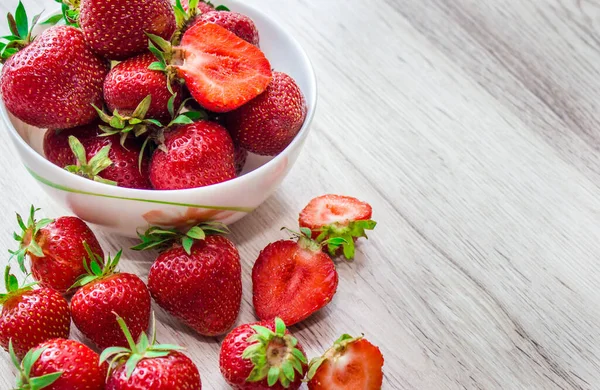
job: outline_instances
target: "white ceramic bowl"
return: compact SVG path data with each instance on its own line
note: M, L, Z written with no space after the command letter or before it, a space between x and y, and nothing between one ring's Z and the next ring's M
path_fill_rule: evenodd
M307 55L295 38L275 21L256 9L236 0L221 0L230 9L247 15L253 19L260 32L261 48L269 59L274 69L288 74L294 78L305 95L308 106L308 115L301 131L289 147L274 159L250 155L242 176L230 181L206 187L185 190L163 191L136 190L105 185L71 174L46 160L43 155L43 138L45 131L25 124L7 112L4 104L0 102L0 114L20 155L27 170L49 195L84 220L101 228L135 238L137 229L144 229L151 225L170 227L181 227L207 220L214 220L229 224L235 222L254 210L276 190L296 161L307 136L317 103L317 90L315 74Z

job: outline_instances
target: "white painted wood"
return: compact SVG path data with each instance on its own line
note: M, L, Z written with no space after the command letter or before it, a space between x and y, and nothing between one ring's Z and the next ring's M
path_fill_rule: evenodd
M244 301L239 323L253 321L250 273L255 256L267 243L285 237L278 227L295 225L297 213L310 198L328 192L350 194L371 202L379 224L370 241L362 243L355 263L339 263L340 288L333 302L324 310L293 329L312 357L322 352L341 332L361 333L381 347L386 358L384 389L600 389L600 264L600 73L599 4L590 0L544 0L524 2L515 0L348 1L254 0L255 4L287 25L309 51L320 79L320 104L313 133L296 168L277 193L256 212L232 227L244 264ZM2 207L0 211L0 248L13 248L14 211L24 212L32 202L51 216L64 212L46 198L21 166L6 133L0 131ZM199 368L206 389L226 388L218 370L219 339L199 338L158 309L160 341L182 343ZM153 256L126 251L125 269L146 276ZM133 241L99 234L107 251L130 247ZM13 384L7 355L1 354L0 386L7 389ZM52 6L52 0L24 0L30 12ZM2 1L1 12L15 8L16 0Z

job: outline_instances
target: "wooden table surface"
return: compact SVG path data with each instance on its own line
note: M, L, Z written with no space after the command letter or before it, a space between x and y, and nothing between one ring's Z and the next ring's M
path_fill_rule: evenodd
M355 263L339 262L340 284L336 297L328 307L293 329L312 357L322 353L340 333L364 334L381 348L386 359L384 389L600 389L600 19L600 2L593 0L397 0L363 1L253 0L255 4L285 24L306 47L314 63L320 82L320 102L313 132L296 167L276 194L254 213L232 227L243 260L244 300L238 324L255 320L251 305L251 266L265 244L286 237L278 227L295 225L298 211L314 196L329 192L353 195L372 203L379 225L369 241L361 243ZM1 165L0 249L13 248L14 211L25 213L31 202L42 208L47 216L57 216L64 212L45 195L22 167L5 131L1 131ZM218 370L219 339L199 337L157 308L159 340L184 345L201 372L204 389L227 388ZM123 268L146 277L153 256L126 250ZM107 252L130 247L134 241L99 233ZM1 353L0 387L4 389L14 384L7 355ZM54 7L52 0L24 0L30 12ZM4 0L0 5L2 13L15 8L17 0Z

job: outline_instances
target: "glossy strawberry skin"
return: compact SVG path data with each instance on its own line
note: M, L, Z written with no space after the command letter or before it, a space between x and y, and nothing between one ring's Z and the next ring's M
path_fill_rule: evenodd
M51 224L39 230L35 238L36 242L41 247L45 257L38 257L29 252L31 263L31 271L34 278L39 281L41 286L53 288L64 294L74 284L78 277L86 273L83 263L83 259L87 259L89 265L88 255L83 244L87 243L93 253L104 259L104 253L96 237L87 224L78 218L68 216L55 219Z
M260 42L258 29L252 20L247 16L236 12L220 11L213 11L204 13L199 17L199 22L214 23L226 29L242 39L255 46L259 46L259 42Z
M116 109L123 115L131 115L142 100L151 94L152 100L146 118L156 119L162 122L167 122L171 119L168 109L168 102L172 95L167 86L167 77L165 73L148 69L151 64L158 60L153 54L147 53L126 60L120 63L111 70L104 83L104 98L111 113ZM179 107L182 101L182 88L180 84L172 83L173 90L177 95L174 106Z
M260 254L253 267L252 273L253 289L253 303L257 316L264 321L271 320L278 316L289 326L300 322L328 304L336 293L338 282L338 275L334 263L328 255L319 250L304 249L295 241L278 241L267 246Z
M88 46L97 53L112 60L122 60L144 52L148 49L148 38L146 33L151 33L169 41L176 28L176 21L170 0L112 0L109 5L105 0L81 0L79 23L84 34Z
M184 79L187 87L194 99L206 109L218 113L228 112L240 107L262 93L270 83L272 74L270 63L260 49L238 37L233 33L218 25L204 22L194 24L183 36L180 47L176 48L177 55L183 58L183 64L175 66L179 76Z
M264 390L268 389L283 390L294 390L299 389L302 383L302 378L299 374L289 387L285 388L278 382L273 386L268 386L267 379L255 383L246 382L254 366L250 360L241 358L244 351L250 344L246 340L256 332L250 327L254 325L260 325L274 331L274 321L268 321L251 324L245 324L238 327L228 334L222 342L219 361L221 372L227 382L233 389L240 390ZM296 347L303 352L305 351L299 342ZM307 366L302 363L303 372L306 372ZM285 334L291 334L287 330Z
M198 4L198 9L202 14L205 13L210 12L215 10L214 6L205 2L201 0ZM181 3L184 9L187 11L189 7L189 1L187 0L181 0ZM175 1L172 2L175 3Z
M59 292L49 288L41 288L36 290L31 290L10 298L4 303L0 315L0 345L7 351L11 339L17 358L22 359L29 350L42 342L56 338L69 338L71 319L68 304Z
M7 109L14 115L26 123L36 127L56 129L70 128L90 123L98 117L92 105L102 106L102 84L109 70L108 63L91 52L85 44L82 33L73 27L59 26L46 30L36 38L34 42L10 58L3 66L0 78L0 90Z
M93 124L68 130L54 131L48 131L44 138L44 153L49 161L62 168L76 164L76 159L69 146L68 137L73 134L82 144L86 151L88 161L105 146L110 146L109 157L113 164L101 172L99 176L105 179L117 182L118 186L122 187L140 189L152 189L149 177L149 157L145 155L142 161L141 172L138 163L138 159L141 152L141 144L139 140L129 138L125 143L125 147L121 146L119 134L106 137L102 136L97 124Z
M274 72L272 82L264 93L240 108L226 115L227 128L231 131L233 138L244 148L256 154L273 156L282 152L294 139L303 126L307 113L306 101L300 89L291 77L281 72Z
M181 246L176 246L162 253L151 267L148 279L148 286L154 300L164 309L182 321L202 335L213 336L226 333L235 323L240 310L242 290L241 269L239 253L231 241L221 236L209 236L204 240L195 242L189 256Z
M108 367L106 363L99 365L99 355L86 346L76 341L63 339L58 338L45 342L37 346L39 348L46 348L38 360L33 364L30 377L37 377L57 372L62 372L62 375L51 385L43 390L75 390L79 389L94 390L103 390L105 387L105 379Z
M379 390L382 388L383 376L382 368L384 364L384 359L379 348L375 346L365 339L361 339L352 343L347 346L342 358L336 361L329 359L325 360L308 383L309 390L323 390L350 389L352 388L370 390Z
M171 190L202 187L230 180L236 177L234 155L234 147L230 135L223 127L215 123L207 121L201 121L192 124L179 127L165 134L165 142L166 152L159 149L154 152L150 165L150 180L155 189L164 190Z
M143 359L137 364L129 380L126 376L125 365L121 365L114 370L107 382L106 386L106 390L201 390L201 382L200 375L197 368L191 360L183 354L178 352L172 352L168 356L164 357L149 359Z
M74 323L80 331L100 349L116 346L127 347L128 343L116 320L115 312L124 319L134 339L137 340L141 333L147 331L150 318L150 295L146 286L140 278L135 275L124 273L120 273L94 281L78 290L71 299L71 311Z

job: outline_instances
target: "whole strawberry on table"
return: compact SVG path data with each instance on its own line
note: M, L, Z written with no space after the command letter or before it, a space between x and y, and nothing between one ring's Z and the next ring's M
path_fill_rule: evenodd
M268 156L278 155L295 139L306 119L307 107L303 93L291 76L273 70L269 61L260 48L260 32L251 18L208 2L199 1L141 0L64 0L62 15L66 24L50 27L36 36L32 32L39 15L30 22L21 2L14 15L9 15L10 35L0 40L0 59L4 64L0 77L0 92L8 111L27 124L48 130L44 140L44 154L48 160L74 174L109 185L148 190L172 190L202 187L234 179L241 174L248 152ZM59 14L47 20L44 24L57 24L62 18Z

